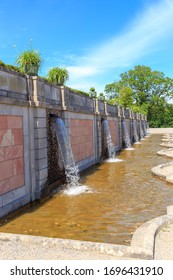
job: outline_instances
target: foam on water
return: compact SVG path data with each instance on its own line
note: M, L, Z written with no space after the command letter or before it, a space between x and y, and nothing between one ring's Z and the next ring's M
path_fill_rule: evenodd
M124 160L116 158L110 158L104 161L107 163L112 163L123 162Z
M135 150L135 148L129 147L129 148L124 149L126 150Z
M64 191L63 189L62 194L70 196L74 196L79 195L85 193L91 193L93 192L92 189L85 185L79 185L72 187L68 188L68 186Z

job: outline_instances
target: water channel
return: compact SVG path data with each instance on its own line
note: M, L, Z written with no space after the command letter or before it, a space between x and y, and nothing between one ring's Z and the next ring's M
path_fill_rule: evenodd
M173 185L166 182L162 179L151 174L151 168L159 164L169 162L168 158L159 156L155 153L160 149L161 135L153 135L140 142L143 144L133 145L136 150L125 150L120 153L118 157L124 161L112 163L105 163L92 167L81 175L80 182L90 187L89 191L80 195L74 196L69 196L62 193L57 193L50 198L35 204L26 208L15 217L7 219L1 224L0 232L16 233L82 240L97 242L102 242L128 245L135 230L143 223L151 219L160 215L166 214L166 206L173 204Z

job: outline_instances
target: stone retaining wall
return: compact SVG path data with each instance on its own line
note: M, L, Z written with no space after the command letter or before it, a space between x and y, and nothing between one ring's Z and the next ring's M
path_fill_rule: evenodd
M63 119L68 132L76 164L83 170L101 161L102 149L101 121L105 118L108 122L113 143L118 151L123 145L121 125L121 120L125 118L131 139L133 139L131 126L132 120L132 116L130 110L123 110L120 107L108 105L105 101L101 101L87 97L83 95L72 92L66 87L53 85L38 77L30 77L4 68L0 66L0 218L31 201L41 197L42 194L48 192L50 188L50 182L57 186L57 175L54 183L50 172L52 163L48 157L56 153L52 146L50 124L50 115L53 114ZM142 118L134 114L134 118L140 122ZM57 156L55 155L54 163ZM61 177L63 173L61 169Z

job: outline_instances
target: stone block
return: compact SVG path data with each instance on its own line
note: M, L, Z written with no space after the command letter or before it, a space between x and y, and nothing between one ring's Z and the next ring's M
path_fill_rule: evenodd
M1 208L2 207L3 203L2 200L2 196L0 194L0 208ZM0 210L1 213L1 209Z
M0 88L0 96L5 97L9 96L8 95L8 92L4 90L1 90Z
M60 102L61 100L60 92L60 88L54 87L53 85L52 89L52 93L50 94L52 94L51 99L55 100Z
M0 71L0 88L3 90L8 90L9 89L8 80L8 73L4 72L5 71Z
M12 203L13 210L19 209L21 207L25 205L31 201L30 198L30 193L26 193L28 194L24 194L26 195L16 200Z
M0 180L0 195L4 194L8 192L10 187L10 178L5 178L7 179Z
M20 188L18 188L16 189L3 195L2 194L3 206L4 206L13 202L21 197L25 195L25 186L24 186Z
M9 91L13 92L17 92L23 94L27 94L26 87L27 89L26 84L26 79L22 77L16 76L17 75L13 76L12 74L9 74L8 79Z
M47 149L45 148L41 149L36 149L35 152L35 158L36 160L39 159L47 158Z
M47 126L47 122L46 118L35 118L34 121L34 128L46 128Z
M35 127L34 132L35 139L40 138L46 138L47 136L47 129L45 128L36 128Z
M15 159L16 158L23 157L23 145L15 145L17 146L13 146L5 147L5 160Z
M38 169L40 169L38 170L43 169L48 167L48 162L47 158L43 158L45 159L36 160L36 165L35 165L37 170Z
M7 215L11 212L15 210L13 204L11 203L9 204L4 207L4 205L1 209L0 207L0 218L1 218Z
M13 175L15 176L21 174L25 173L24 172L24 163L23 158L16 158L18 159L14 159L13 162Z
M48 177L48 169L46 168L41 170L36 170L36 180L39 181L44 179Z
M10 129L3 129L5 130L0 130L0 147L9 147L14 145L14 138L12 132L12 130Z
M38 149L47 148L48 144L47 138L39 138L41 139L38 138L36 139L35 140L35 149Z
M10 178L10 190L17 189L15 188L22 187L24 184L24 176L23 174L20 174L16 175Z
M34 117L37 118L46 118L46 109L42 108L37 108L35 109L34 110Z
M47 178L45 178L41 180L37 180L36 183L37 192L38 192L43 189L47 186Z
M0 180L3 180L11 177L12 175L13 177L13 162L11 158L10 160L2 161L0 164Z

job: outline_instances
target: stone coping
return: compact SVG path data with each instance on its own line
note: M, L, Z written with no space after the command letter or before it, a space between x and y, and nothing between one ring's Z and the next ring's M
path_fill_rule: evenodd
M168 149L164 149L157 152L158 155L165 156L172 158L173 158L173 148L166 148Z
M156 236L164 226L168 224L173 223L173 206L168 206L167 209L167 215L157 217L145 223L137 229L133 236L131 244L131 247L135 249L136 251L138 247L143 253L142 252L144 258L146 255L148 259L153 259L154 257L155 244L155 240Z
M173 148L173 142L163 142L165 143L161 143L160 146L166 147L169 148Z
M161 140L162 142L166 142L173 143L173 138L162 138Z
M171 162L163 164L156 166L151 169L152 173L158 176L165 178L167 182L167 180L168 178L170 183L171 182L170 179L171 181L170 177L172 177L173 179L173 161L171 161Z
M64 247L66 249L72 249L78 251L80 256L80 251L85 252L89 251L95 253L107 254L108 255L115 256L116 260L118 258L132 259L130 258L147 259L153 259L154 257L155 240L156 236L163 227L168 224L173 223L173 206L169 206L167 209L167 215L161 216L153 219L145 223L138 228L134 234L131 242L131 246L118 245L114 244L102 243L83 241L66 239L44 237L25 235L20 234L0 233L0 240L5 242L12 241L13 243L18 242L24 245L29 244L29 246L36 245L38 246L38 251L40 246L42 246L56 250L56 249Z

